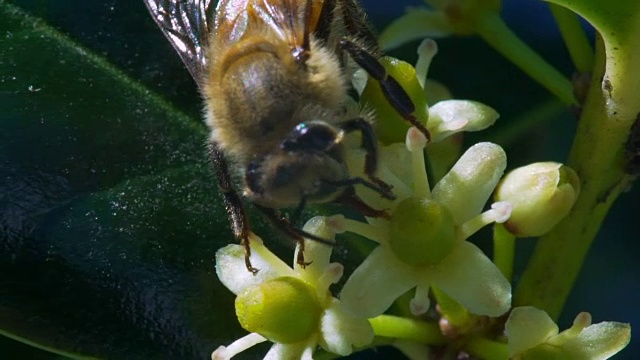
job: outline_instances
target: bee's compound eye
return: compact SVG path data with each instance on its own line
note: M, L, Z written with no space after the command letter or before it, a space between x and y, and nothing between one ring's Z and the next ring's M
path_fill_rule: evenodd
M305 150L306 151L325 151L331 148L335 143L339 142L342 136L341 131L332 126L327 123L320 121L311 121L298 124L286 139L282 142L280 146L282 150L289 151Z

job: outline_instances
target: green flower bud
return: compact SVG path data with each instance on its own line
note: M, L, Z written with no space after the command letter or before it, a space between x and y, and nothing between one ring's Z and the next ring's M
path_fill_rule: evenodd
M412 266L428 264L437 264L451 252L455 244L455 225L453 217L447 208L438 202L427 199L414 198L403 200L395 210L390 223L390 239L389 244L392 251L398 258L407 264Z
M235 302L236 314L242 327L248 331L260 334L271 341L286 344L298 342L308 338L319 329L320 316L323 310L316 295L315 290L309 285L298 278L290 277L281 277L257 285L248 287L238 295Z
M369 78L367 83L361 96L361 102L369 104L376 111L377 119L375 124L378 140L385 144L389 144L397 142L404 142L405 137L410 124L402 118L401 118L396 109L391 106L383 93L377 80ZM426 98L424 92L417 79L414 67L408 63L389 57L383 57L380 61L387 71L389 75L394 77L401 85L408 94L415 105L415 110L414 115L425 125L428 118L428 107Z
M505 223L505 227L514 235L523 237L540 236L546 233L568 214L578 196L580 184L577 174L570 168L554 162L545 162L533 164L516 169L507 174L498 186L495 196L496 201L509 201L512 205L512 211L510 219Z

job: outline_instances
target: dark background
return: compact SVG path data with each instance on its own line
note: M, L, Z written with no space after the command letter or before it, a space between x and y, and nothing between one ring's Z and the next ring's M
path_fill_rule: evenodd
M49 0L16 0L7 2L19 6L36 17L40 18L87 49L97 54L152 91L159 94L190 117L199 126L200 101L194 84L178 58L148 15L141 1L121 0L93 1ZM636 187L619 199L606 221L585 263L585 269L578 280L560 321L560 329L567 328L579 311L590 311L595 322L608 321L630 322L633 326L640 323L639 314L635 305L640 302L637 262L640 251L634 221L640 211L640 194ZM428 76L447 84L456 98L473 99L493 106L502 115L496 129L466 138L469 144L496 134L519 114L548 99L550 95L481 41L474 37L438 39L439 51ZM504 3L503 14L508 25L529 44L569 77L573 68L544 2L512 0ZM548 160L565 161L576 120L568 111L557 116L512 142L501 144L506 147L510 169L530 162ZM1 254L0 297L2 311L15 304L10 298L16 295L16 283L8 278L24 278L25 288L34 286L32 274L22 272L25 268L38 269L39 263L20 263L14 267L8 266L12 254L4 247ZM403 13L405 6L420 6L420 1L398 1L392 5L386 1L369 0L362 3L378 29ZM49 359L55 356L0 337L0 358L18 358ZM526 263L526 258L535 240L523 239L518 244L519 265L520 271ZM10 84L3 81L0 85L0 110L12 106L6 94L13 91ZM401 48L392 54L413 62L416 43ZM631 344L616 359L631 359L640 349L638 341L633 337ZM37 225L36 231L46 232L59 214L55 212ZM100 184L92 184L82 188L76 201L82 201L82 195L103 189ZM0 76L11 76L11 67L0 67ZM70 286L71 291L84 292L86 288ZM150 347L155 346L153 340L145 339ZM96 102L96 111L100 111L100 103ZM74 101L60 97L61 102ZM116 325L112 331L122 331ZM127 358L126 353L116 357ZM211 256L214 249L207 250ZM45 281L41 276L36 281Z

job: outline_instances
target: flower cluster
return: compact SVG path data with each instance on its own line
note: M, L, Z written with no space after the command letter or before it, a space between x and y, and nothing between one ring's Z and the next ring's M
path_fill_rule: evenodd
M222 346L213 353L212 358L216 360L228 359L254 345L267 340L275 343L264 359L311 359L314 349L319 345L330 352L344 356L350 354L354 346L359 347L367 345L373 340L373 331L366 318L357 318L347 313L338 299L330 295L329 286L342 278L343 266L337 263L330 263L331 248L325 245L308 241L305 246L305 259L312 263L305 267L295 263L291 268L267 249L259 238L254 236L250 239L252 252L251 263L259 269L256 275L247 271L244 259L244 248L239 245L229 245L219 250L216 257L216 268L219 280L236 295L236 313L242 326L252 333L226 347ZM327 239L333 238L332 222L341 220L339 216L331 218L313 218L305 225L304 230Z
M433 40L426 40L420 45L418 62L415 67L394 59L381 60L389 72L403 85L416 105L415 115L430 130L432 145L418 129L395 125L400 121L387 121L395 116L381 96L378 84L358 74L354 82L363 102L376 111L384 145L380 150L378 177L392 186L396 199L390 200L365 187L356 187L356 195L372 208L383 210L388 216L355 220L337 216L312 218L303 230L324 239L333 239L337 233L348 232L360 235L377 245L348 277L339 292L333 294L329 287L343 277L343 265L330 262L332 247L305 239L305 259L310 262L308 266L288 265L271 253L255 234L251 239L251 263L260 271L255 275L245 270L244 247L230 245L218 251L216 259L217 274L223 284L236 295L236 313L240 323L250 334L213 352L213 359L228 359L255 344L269 340L273 344L265 359L311 359L318 347L328 352L344 356L372 344L375 335L394 337L393 331L381 331L379 325L388 319L385 312L403 297L409 297L410 313L405 320L426 322L429 309L437 310L442 333L435 337L441 342L447 336L463 337L467 331L469 345L477 334L468 328L448 333L441 324L460 325L449 311L452 303L477 319L484 317L487 328L504 325L499 319L511 309L511 285L502 268L498 268L469 238L485 225L500 224L515 236L533 236L545 233L568 213L579 192L577 176L571 169L557 163L539 163L516 169L503 177L508 162L501 146L486 142L475 144L459 155L459 142L455 135L460 132L482 130L495 122L499 114L487 106L473 101L449 99L445 89L426 80L428 67L437 50ZM575 350L587 341L598 342L589 355L609 356L623 347L628 335L623 324L609 323L588 326L591 320L580 314L572 329L560 334L546 314L534 308L515 308L505 325L508 343L495 341L496 354L517 358L541 358L535 355L550 349L572 355L583 354ZM427 351L416 336L403 337L400 329L393 344L411 358L422 358ZM347 162L353 176L363 176L364 150L354 148L347 153ZM427 162L431 167L432 181L425 170ZM495 192L494 202L487 206L487 202ZM404 143L399 142L399 133L404 134ZM434 297L438 306L432 306Z

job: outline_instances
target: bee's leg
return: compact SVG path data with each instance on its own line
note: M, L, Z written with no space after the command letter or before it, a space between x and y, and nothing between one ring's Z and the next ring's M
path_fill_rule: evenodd
M281 231L298 243L300 247L298 253L296 261L303 268L311 264L311 262L305 262L304 257L304 238L332 246L336 244L332 241L328 240L309 233L301 229L296 228L284 217L280 215L277 211L273 209L255 205L257 209L264 213L267 218Z
M383 182L384 186L381 186L374 182L370 182L363 178L359 177L353 177L338 181L323 181L335 187L340 187L353 188L354 185L362 185L378 193L383 197L390 200L395 200L396 196L390 191L389 185Z
M250 261L251 250L249 240L250 226L246 212L240 197L233 186L231 176L229 172L228 166L223 154L214 142L210 142L208 148L211 162L218 180L218 184L222 194L224 203L227 210L234 234L245 248L245 262L247 269L255 275L260 270L253 267Z
M306 208L307 201L306 197L303 196L301 201L294 211L293 215L291 215L291 219L290 221L293 226L297 226L299 221L302 216L302 211L303 213L305 206Z
M361 147L366 151L365 162L365 173L370 180L381 188L380 190L373 188L377 191L384 197L391 199L395 199L395 197L391 191L392 186L386 183L375 175L378 163L378 148L375 133L370 122L362 118L355 118L342 122L339 126L346 132L360 131L362 140Z
M396 79L389 75L383 65L379 62L377 58L355 43L344 38L340 43L341 48L349 54L353 60L369 74L373 78L379 82L383 93L389 102L404 119L423 133L427 139L431 138L429 131L426 128L413 114L415 110L415 105L409 96Z
M368 50L374 53L374 56L379 55L380 51L378 44L377 38L368 23L364 9L359 5L357 0L346 0L341 3L343 8L345 28L350 37L357 38L360 43L366 46Z
M371 207L362 201L355 193L353 186L347 188L347 190L337 198L334 202L344 204L356 210L365 216L370 217L379 218L390 219L389 213L385 210L378 210Z

